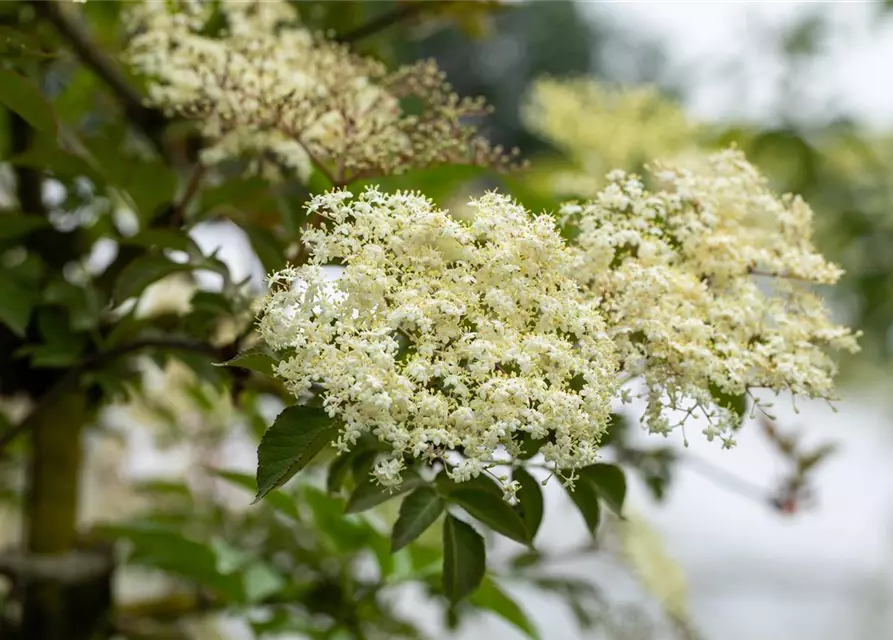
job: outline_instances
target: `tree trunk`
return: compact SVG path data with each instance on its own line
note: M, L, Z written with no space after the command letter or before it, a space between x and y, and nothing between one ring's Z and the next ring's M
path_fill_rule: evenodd
M21 638L31 640L91 640L103 626L110 607L111 595L111 562L108 570L79 572L78 553L77 520L82 454L82 431L88 415L85 394L75 388L48 407L42 407L32 430L32 457L28 473L25 540L28 556L26 569L23 573ZM38 564L50 570L36 571Z

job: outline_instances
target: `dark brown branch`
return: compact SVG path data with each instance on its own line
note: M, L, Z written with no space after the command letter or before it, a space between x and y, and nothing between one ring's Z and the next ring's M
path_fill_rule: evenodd
M223 359L223 351L203 342L192 340L168 337L142 339L90 355L77 365L68 370L47 392L35 401L35 405L31 412L18 423L0 436L0 454L14 440L34 427L39 420L41 410L45 407L50 406L75 385L83 373L100 368L104 365L125 355L150 348L185 351L204 354L216 359Z
M197 164L187 186L183 196L178 203L174 206L171 218L171 226L175 227L180 227L185 219L186 212L191 201L197 195L203 179L207 171L207 167L201 164Z
M122 106L128 118L153 144L160 153L164 156L164 148L162 134L167 121L163 113L156 109L146 106L142 95L135 89L112 61L93 46L89 37L81 26L70 20L55 0L29 0L37 15L52 25L65 40L83 64L93 71L111 90Z
M336 41L346 44L353 44L360 40L387 29L401 22L409 20L418 15L428 8L421 2L416 2L384 14L371 21L335 38ZM444 1L435 3L442 6L451 2Z

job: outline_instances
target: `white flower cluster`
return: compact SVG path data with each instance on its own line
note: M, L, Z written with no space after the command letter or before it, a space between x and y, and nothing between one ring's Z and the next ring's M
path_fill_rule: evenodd
M128 9L128 21L132 34L126 56L133 67L149 78L151 104L199 120L202 134L215 143L203 151L203 161L210 164L236 157L251 156L257 170L272 178L279 177L277 163L306 178L312 163L322 167L337 183L443 162L511 166L510 158L478 136L474 128L462 122L464 118L488 113L482 100L457 98L432 61L407 66L390 73L378 60L353 54L347 47L318 36L299 24L294 6L284 0L232 2L163 1L147 0ZM424 107L419 115L406 114L400 102L407 97L416 97Z
M603 176L613 169L635 170L655 157L673 157L693 147L700 131L687 117L682 107L651 86L613 87L587 77L557 79L545 77L536 81L522 110L522 117L528 129L554 146L573 162L573 170L560 172L552 178L554 191L569 197L592 197L604 185Z
M774 195L759 172L735 149L710 155L691 169L660 166L651 171L662 190L650 194L636 176L615 172L609 176L610 184L588 203L563 205L564 220L578 231L575 242L577 272L597 300L617 347L625 377L644 377L647 406L644 421L652 431L667 433L672 427L667 408L705 416L710 424L705 432L709 439L720 434L727 445L733 443L727 435L738 419L731 410L716 404L716 394L740 395L755 387L816 397L830 397L835 366L828 349L858 349L853 332L832 322L813 285L835 283L842 272L816 252L811 243L812 210L799 197Z
M325 218L324 226L304 232L312 263L273 275L260 322L260 335L271 348L286 354L277 371L297 397L320 384L325 410L343 424L337 446L347 451L363 433L370 432L393 448L393 456L377 465L374 472L383 486L399 485L405 458L429 460L460 458L451 473L460 482L489 470L501 457L519 455L519 437L549 438L540 451L559 474L572 477L574 468L593 463L616 388L617 362L595 299L586 299L573 276L574 260L549 215L534 216L505 196L491 193L469 203L475 215L469 222L454 219L417 193L384 194L371 188L357 198L347 191L335 191L313 198L308 210ZM337 281L327 280L321 266L333 261L343 264L345 270Z

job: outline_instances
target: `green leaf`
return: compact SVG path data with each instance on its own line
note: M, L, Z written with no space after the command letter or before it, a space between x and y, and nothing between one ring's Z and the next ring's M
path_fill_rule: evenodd
M565 486L569 496L574 503L584 519L589 532L594 535L598 527L600 520L600 508L597 494L594 487L588 482L581 477L575 482L575 486L572 491Z
M514 556L511 560L510 564L513 569L522 569L534 566L541 562L543 558L541 553L535 550L526 550Z
M253 208L257 206L260 200L269 199L270 186L267 182L259 178L234 178L217 185L203 189L199 198L200 210L207 212L221 206L242 207L248 207Z
M519 629L528 637L534 640L539 638L538 631L516 601L506 594L498 585L488 578L485 578L480 587L470 598L471 603L481 608L491 611Z
M501 497L489 492L473 488L455 490L448 497L449 501L463 508L467 513L486 525L494 531L527 546L532 538L521 516Z
M361 477L358 481L357 487L351 495L345 510L348 514L362 512L385 502L424 484L424 480L414 472L408 471L403 473L403 482L396 489L383 487L375 483L370 476Z
M215 366L223 366L236 367L256 371L272 377L274 368L278 361L273 357L269 349L265 347L254 347L240 353L230 360L220 363L216 363Z
M186 231L180 231L172 229L147 229L122 240L123 244L152 248L172 249L186 253L193 257L202 255L199 247Z
M517 442L522 451L519 459L526 460L532 458L538 453L541 447L549 441L548 437L536 439L529 433L523 431L517 439Z
M441 493L447 496L456 491L471 488L489 493L502 499L502 490L489 476L482 474L476 477L473 477L463 482L456 482L448 476L445 472L440 472L435 480L436 486Z
M9 162L16 166L30 167L44 171L52 171L57 177L76 178L81 176L86 177L93 181L97 186L106 183L105 178L101 171L90 159L71 151L60 148L54 135L47 134L39 136L26 151L9 158Z
M230 574L242 568L248 561L250 557L246 552L233 546L221 538L215 537L211 539L210 546L215 555L217 571L222 574Z
M302 469L307 466L318 453L337 436L338 429L333 420L321 409L302 406L291 406L282 411L263 437L258 449L257 492L254 504L274 489L282 485Z
M398 518L394 525L391 537L391 553L395 552L404 547L422 534L434 523L444 510L446 504L440 495L433 489L429 487L420 487L404 499L401 505Z
M281 492L268 493L264 501L266 503L275 510L295 521L300 521L300 515L295 500L290 496ZM231 471L213 470L209 470L219 477L239 487L244 489L253 495L257 493L257 485L255 477L250 475Z
M108 535L129 540L133 546L130 562L163 570L219 592L234 600L242 600L242 586L239 574L221 574L217 568L217 558L213 549L207 544L184 537L180 532L161 526L144 524L140 525L103 527L99 530Z
M129 298L138 296L150 285L167 276L175 273L187 271L193 268L190 264L174 262L162 255L150 254L141 257L128 264L118 276L114 286L114 298L117 302L121 302Z
M592 486L595 492L607 505L613 512L622 517L622 511L626 493L626 485L625 476L621 468L615 465L605 464L596 464L584 468L580 470L581 481Z
M127 170L125 180L119 185L130 197L140 215L140 219L145 222L149 222L153 220L174 200L178 182L176 173L162 162L141 162L131 158L125 158Z
M196 312L200 312L208 314L212 316L227 316L233 314L233 307L231 301L223 294L209 291L199 290L194 293L190 302L192 309Z
M336 493L340 491L346 479L351 467L353 455L353 451L348 453L342 453L333 459L329 466L326 483L326 488L329 493Z
M725 392L716 385L711 383L709 388L712 396L718 406L728 409L738 416L738 427L742 424L746 416L748 407L746 394L733 395Z
M0 277L0 322L7 325L17 336L24 337L32 312L39 299L38 294L33 290L23 286L9 277Z
M247 225L242 228L247 235L253 249L261 263L264 269L265 273L269 273L281 270L285 265L285 255L283 246L270 231L256 225Z
M0 68L0 103L18 115L37 131L55 133L56 129L56 121L52 107L34 83L22 76L7 69Z
M21 214L7 214L5 215L0 215L0 240L12 240L20 238L29 234L33 231L38 229L48 227L50 223L47 218L37 215Z
M443 591L451 602L458 602L476 590L481 583L486 570L486 553L484 539L469 525L447 514L443 524Z
M249 565L244 571L242 577L245 600L249 603L258 603L278 592L286 586L286 582L282 576L265 563L258 561Z
M541 486L525 469L518 467L513 470L513 479L521 484L517 494L519 502L518 506L532 542L540 526L543 518L544 504Z
M623 414L615 413L611 413L609 417L607 428L600 442L600 446L603 447L616 443L621 443L625 442L627 434L629 430L629 422Z

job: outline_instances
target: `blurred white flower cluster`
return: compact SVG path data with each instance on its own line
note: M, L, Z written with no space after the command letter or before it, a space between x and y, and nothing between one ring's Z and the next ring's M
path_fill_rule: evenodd
M271 348L288 353L277 369L297 397L316 384L322 385L325 410L344 424L337 446L347 451L363 433L370 432L393 448L393 457L379 463L374 472L383 486L400 484L404 456L432 461L460 452L452 473L457 481L467 480L518 453L521 434L550 439L541 449L547 463L569 481L574 468L593 463L615 389L617 364L595 299L586 299L573 277L574 262L550 215L533 216L505 196L490 193L470 203L475 216L470 223L454 219L417 193L384 194L370 188L358 197L338 190L314 198L308 209L326 220L324 227L304 232L313 262L273 275L260 322L261 337ZM338 281L326 280L320 266L334 260L345 266Z
M132 36L125 56L132 66L148 78L151 104L198 120L204 136L215 142L203 151L203 161L209 164L236 157L252 157L253 169L272 179L281 178L280 164L305 179L314 163L340 183L364 177L398 173L412 167L422 167L442 162L490 165L498 168L512 164L511 156L488 144L464 119L484 115L489 110L481 99L458 98L433 62L424 61L389 72L383 64L372 58L355 55L346 47L301 27L294 6L284 0L241 2L199 2L195 0L145 1L128 8L128 23ZM423 105L418 114L406 113L400 101L412 97Z
M662 190L650 194L638 177L620 172L611 173L609 185L590 202L563 206L564 222L576 228L576 271L598 301L618 350L624 375L643 377L647 404L644 421L652 431L665 433L674 427L668 409L681 411L681 421L692 416L707 418L707 438L719 435L730 445L729 433L739 420L735 412L716 403L715 394L740 395L755 387L825 398L830 397L835 366L828 349L857 350L856 337L849 329L833 323L813 285L835 283L842 272L816 252L811 242L812 211L798 196L778 197L740 151L732 149L711 155L687 167L657 166L651 172Z
M760 388L830 398L835 367L830 349L857 349L854 333L833 323L812 284L833 284L841 273L811 247L811 211L799 197L777 197L739 151L729 150L706 158L687 169L660 166L653 173L664 189L650 194L637 177L615 171L608 186L589 203L564 205L561 213L575 240L567 244L548 215L534 216L508 198L492 193L470 203L472 217L455 220L419 194L334 191L313 199L308 211L325 219L323 226L304 232L312 263L273 275L260 322L262 339L285 356L277 371L297 397L319 384L326 410L343 423L338 447L347 450L368 431L393 447L393 455L374 470L382 485L399 485L405 458L435 460L460 451L453 474L461 482L517 455L522 434L547 440L541 451L558 476L572 483L574 468L594 462L612 398L629 399L639 381L647 408L642 420L654 432L666 434L690 418L706 419L705 434L730 446L740 416L722 400ZM339 280L326 279L321 266L335 261L345 267Z
M529 97L522 109L522 117L528 129L553 145L573 162L574 169L555 173L552 179L554 191L565 196L593 197L604 184L604 175L616 168L630 169L639 167L655 158L675 156L696 146L698 127L689 120L681 106L664 96L656 87L648 86L613 88L586 77L565 79L543 78L534 83Z

